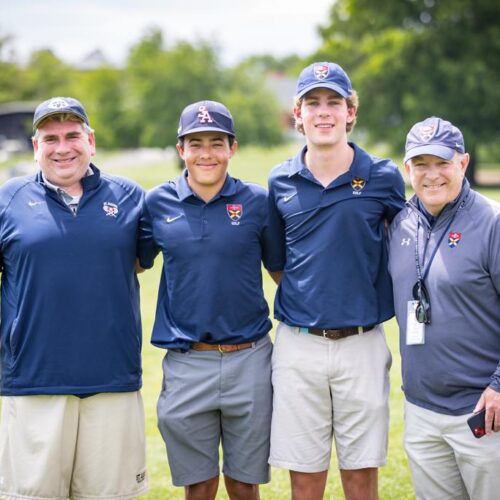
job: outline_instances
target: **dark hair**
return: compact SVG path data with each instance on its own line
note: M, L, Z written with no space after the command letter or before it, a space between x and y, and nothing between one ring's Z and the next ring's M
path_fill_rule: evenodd
M229 134L226 134L228 139L229 146L230 146L231 148L235 141L235 137ZM184 140L185 136L181 136L183 137L178 138L177 144L181 147L184 147Z

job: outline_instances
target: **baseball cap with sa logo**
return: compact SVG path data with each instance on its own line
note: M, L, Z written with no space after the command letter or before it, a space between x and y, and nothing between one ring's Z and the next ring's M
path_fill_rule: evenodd
M235 137L234 121L230 112L224 105L218 102L214 101L205 100L188 105L181 113L177 135L179 139L186 135L191 133L212 131L225 133L231 136Z
M344 98L351 96L353 91L351 82L347 74L338 64L330 62L317 62L308 66L300 73L296 89L296 98L299 98L311 90L318 88L327 88L336 92Z
M427 154L436 156L447 160L451 160L456 152L465 153L465 148L463 136L460 130L451 123L438 117L433 116L415 124L411 129L407 135L406 142L404 162L417 156Z

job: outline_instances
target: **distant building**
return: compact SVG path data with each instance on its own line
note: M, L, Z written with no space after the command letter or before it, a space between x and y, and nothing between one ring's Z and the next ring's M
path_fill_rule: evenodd
M0 149L4 154L31 151L31 143L33 116L37 103L27 102L9 102L0 104Z
M266 74L265 81L266 87L276 96L281 112L280 116L283 129L288 138L295 139L300 135L295 131L294 124L293 112L292 112L294 100L296 80L282 73L274 72Z
M92 70L97 69L104 66L109 66L109 62L102 51L97 49L88 54L75 65L76 68L82 70Z

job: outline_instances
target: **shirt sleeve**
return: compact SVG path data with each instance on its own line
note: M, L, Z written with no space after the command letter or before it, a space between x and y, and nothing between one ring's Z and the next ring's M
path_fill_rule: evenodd
M489 267L491 279L500 301L500 254L499 250L500 246L500 212L495 214L495 218L490 239L488 261L489 259ZM500 359L499 362L494 373L492 374L491 379L490 387L500 393ZM498 341L500 344L500 333L498 333Z
M142 268L149 269L153 266L155 257L159 254L160 249L156 244L153 235L153 230L152 217L148 208L146 200L143 200L142 209L139 224L139 229L137 249L137 257Z
M400 172L396 167L394 174L392 189L387 200L386 216L388 221L391 222L394 218L405 206L406 199L405 198L405 184L402 176Z
M262 234L263 263L267 270L272 272L281 271L284 269L286 259L285 236L284 224L275 202L275 198L270 182L265 208L266 212L265 217L265 221Z

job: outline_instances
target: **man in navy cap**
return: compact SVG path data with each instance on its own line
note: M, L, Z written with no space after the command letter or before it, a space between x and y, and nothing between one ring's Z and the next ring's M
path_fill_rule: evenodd
M332 436L335 440L339 467L346 499L377 499L377 470L387 459L389 371L391 359L381 323L393 316L392 290L387 268L386 221L390 221L404 205L404 183L399 171L392 161L371 156L347 138L356 121L358 98L347 75L339 65L329 62L313 63L303 70L298 80L294 111L297 129L305 135L306 145L297 156L278 165L271 173L269 181L270 225L279 247L284 250L282 260L272 274L279 284L275 302L275 316L279 321L273 357L274 406L272 423L270 464L291 470L292 498L310 500L323 498L331 456Z
M223 471L226 488L231 499L259 499L259 484L269 482L268 456L272 398L271 379L271 351L269 311L262 290L261 261L269 268L275 259L269 250L269 235L267 215L267 196L264 188L232 178L227 172L229 162L237 148L232 116L224 105L213 101L202 101L186 106L180 117L177 149L187 169L176 179L159 186L148 193L146 202L152 225L152 242L157 251L163 251L163 265L152 344L168 350L163 361L164 381L157 408L159 427L165 441L174 486L184 486L187 499L212 499L216 496L219 480L219 444L223 450Z
M461 131L449 122L438 117L431 117L414 125L408 134L406 143L405 168L415 193L405 209L394 220L390 229L390 272L393 280L396 315L400 330L403 388L405 395L405 442L417 498L462 499L497 499L500 491L500 433L500 426L500 205L471 190L465 174L469 161ZM470 430L466 421L474 414L483 410L472 421Z
M40 104L35 111L33 145L39 172L34 175L12 179L0 188L1 327L0 334L2 417L0 427L0 496L7 499L74 498L132 499L147 490L143 404L139 390L141 386L141 331L138 283L134 267L138 253L138 238L144 198L143 190L132 181L104 174L90 161L95 152L95 136L81 102L69 97L54 97Z

